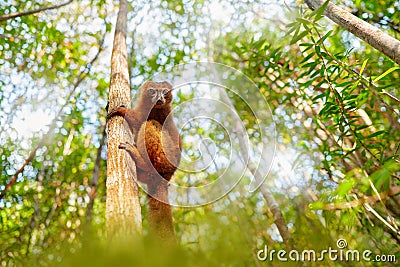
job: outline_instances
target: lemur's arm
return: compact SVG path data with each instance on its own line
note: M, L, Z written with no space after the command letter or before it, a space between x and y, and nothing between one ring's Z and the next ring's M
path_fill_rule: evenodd
M135 163L137 168L141 169L142 171L149 172L154 171L154 168L151 167L148 162L145 161L140 153L137 148L133 145L126 142L122 142L119 146L120 149L123 149L127 151L133 159Z
M139 124L137 111L134 109L130 109L124 106L120 106L111 110L107 115L107 119L116 116L122 116L128 124L132 132L137 132L140 125ZM136 166L143 171L150 172L152 168L143 158L139 152L136 146L126 142L121 142L119 146L120 149L124 149L128 152L135 162Z
M109 120L111 118L115 116L122 116L127 122L132 132L136 132L139 129L140 125L139 116L138 112L134 109L130 109L124 106L120 106L111 110L107 115L107 119Z

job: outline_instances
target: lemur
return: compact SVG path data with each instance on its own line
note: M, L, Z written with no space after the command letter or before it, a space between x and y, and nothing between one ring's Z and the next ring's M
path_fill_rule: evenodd
M155 82L147 81L142 86L142 94L135 108L131 109L123 106L114 109L109 112L107 116L108 119L117 115L124 117L132 132L135 136L135 145L124 142L120 143L119 148L127 151L135 162L137 170L137 180L147 184L149 200L149 226L154 233L165 239L174 239L174 232L171 209L168 200L168 183L178 166L180 159L182 147L181 140L178 130L173 121L172 104L172 86L167 82Z

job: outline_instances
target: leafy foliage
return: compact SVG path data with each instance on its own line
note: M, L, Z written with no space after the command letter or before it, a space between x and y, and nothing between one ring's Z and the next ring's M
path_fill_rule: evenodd
M292 248L323 250L330 246L335 247L337 238L346 238L349 249L370 250L374 253L400 256L398 232L400 162L399 67L393 62L322 17L323 7L314 11L304 10L296 5L282 6L262 1L195 1L130 1L128 48L130 55L130 74L134 95L138 85L154 74L181 63L200 60L213 60L238 69L254 81L271 106L274 121L277 126L277 160L264 186L276 198L292 237ZM148 227L144 219L144 238L125 250L113 253L107 248L104 227L105 202L106 152L102 143L109 76L109 42L112 38L111 25L117 13L112 1L75 1L62 8L0 22L0 191L4 190L14 174L44 137L45 141L0 202L0 261L3 266L28 265L98 265L111 263L150 265L149 258L156 266L172 264L181 265L257 265L256 251L266 246L275 250L286 249L278 232L274 215L260 192L250 194L242 184L218 202L193 209L176 207L173 211L176 230L180 246L157 258L152 251L160 249L146 235ZM397 37L398 32L399 4L388 1L354 1L354 13ZM23 10L30 10L49 5L52 1L2 1L0 15ZM256 124L248 107L236 96L229 96L252 138L257 141ZM187 129L186 135L211 138L225 144L227 140L221 129ZM206 177L178 173L176 178L189 186L218 178L218 172L209 172ZM183 103L197 93L178 90L174 96L175 104ZM325 265L345 266L349 263L325 261ZM99 151L101 159L98 167L95 160ZM252 178L246 171L244 182ZM97 255L107 255L103 263ZM99 171L97 179L94 174L96 167ZM184 149L192 148L184 142ZM362 263L373 266L380 263ZM55 127L50 126L54 117Z

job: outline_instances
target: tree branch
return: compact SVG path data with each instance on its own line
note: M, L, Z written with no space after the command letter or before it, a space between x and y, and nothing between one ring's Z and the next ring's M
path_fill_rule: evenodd
M400 24L398 23L397 23L390 19L386 18L385 14L379 13L377 16L371 13L365 11L363 10L357 9L352 11L352 14L360 18L361 18L362 14L366 13L371 16L369 16L363 21L368 21L368 20L378 24L381 26L389 26L391 29L392 30L398 33L400 33L400 28L399 30ZM383 23L381 22L384 21L388 24Z
M349 31L375 48L400 65L400 41L392 37L386 33L364 21L353 15L349 12L329 2L324 12L324 16L325 15L340 26L344 28ZM323 5L325 1L321 0L305 0L305 2L309 8L313 10L318 8Z
M0 200L5 197L6 192L10 190L15 183L17 179L19 174L21 174L27 165L33 160L36 155L37 150L42 147L53 132L56 126L56 124L62 113L64 108L69 104L69 101L74 94L77 88L80 84L86 77L94 63L103 49L103 45L105 34L100 42L100 46L98 51L95 57L88 63L87 63L85 68L79 75L77 80L74 84L73 88L67 97L67 101L61 107L52 121L47 132L42 138L36 146L31 152L28 157L19 169L15 173L5 187L5 188L0 194Z
M266 202L274 217L274 221L285 245L288 250L291 250L290 237L290 233L288 229L287 225L280 208L271 192L266 189L265 186L261 185L260 190ZM235 132L237 137L239 140L240 152L244 160L248 158L248 152L245 146L246 142L242 133L241 135L242 130L239 123L234 123ZM256 181L263 181L263 176L260 172L258 168L252 164L247 163L247 168L249 169ZM230 100L228 95L224 89L220 90L220 95L224 103L234 110L236 110L231 101Z
M0 21L5 21L9 19L14 19L12 18L20 17L37 13L48 10L60 8L61 7L69 4L74 0L70 0L66 2L58 5L54 5L46 7L41 8L34 10L22 12L17 12L0 16Z

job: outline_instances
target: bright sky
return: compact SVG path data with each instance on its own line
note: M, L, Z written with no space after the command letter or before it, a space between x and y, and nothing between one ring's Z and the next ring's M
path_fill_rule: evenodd
M27 138L32 137L33 133L35 133L43 129L50 124L53 118L42 110L31 111L29 107L22 107L22 112L23 116L14 118L13 124L19 135Z
M13 124L17 132L18 136L24 139L29 139L37 132L45 130L52 120L54 115L45 112L45 107L33 107L28 103L22 107L21 112L22 116L14 116ZM277 172L279 177L283 177L286 179L280 181L279 187L283 188L290 185L296 185L303 175L302 173L297 173L293 167L287 167L289 166L293 166L292 162L296 160L297 156L296 152L292 151L277 154L278 160L275 159L275 171ZM212 19L217 22L222 22L222 24L228 24L234 11L234 9L221 2L215 1L209 6ZM280 12L278 4L272 4L267 0L262 10L256 10L266 17L272 17ZM157 33L159 29L157 28L158 24L153 21L145 19L138 29L138 33L146 34L145 32ZM102 62L109 59L113 33L111 34L106 40L108 49L107 53L103 54ZM18 76L12 76L12 83L17 85L22 88L23 87L24 81ZM64 27L68 22L61 20L60 27ZM251 26L252 17L247 17L247 23ZM99 21L94 20L93 24L99 24ZM85 27L96 27L93 25L85 25ZM147 13L149 9L144 9L143 12ZM207 45L204 41L202 44ZM30 150L24 147L22 148ZM105 64L104 66L109 66ZM57 94L57 92L52 93Z

